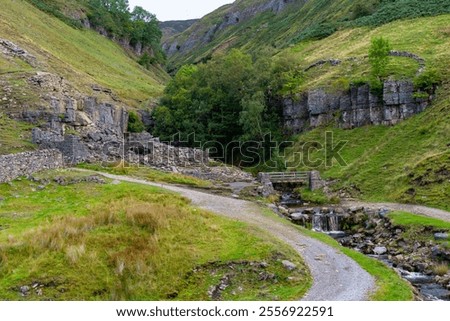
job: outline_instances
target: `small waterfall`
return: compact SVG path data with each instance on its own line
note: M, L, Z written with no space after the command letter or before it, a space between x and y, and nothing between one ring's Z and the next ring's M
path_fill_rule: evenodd
M313 230L320 232L336 232L340 231L339 216L332 212L331 213L326 215L319 213L314 214L312 218L312 224Z
M326 231L327 229L327 220L325 216L321 214L314 214L312 222L313 230L320 232Z
M333 232L340 231L339 216L332 212L331 212L329 216L328 217L328 230L329 232Z

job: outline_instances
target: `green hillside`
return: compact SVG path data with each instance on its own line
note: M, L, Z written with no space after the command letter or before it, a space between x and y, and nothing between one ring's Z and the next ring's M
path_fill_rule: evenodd
M324 38L339 30L359 26L378 26L399 19L429 16L450 12L450 4L444 0L421 1L417 0L398 0L394 1L364 0L351 1L347 0L335 0L284 1L285 5L284 9L278 12L271 10L258 11L262 4L268 4L268 0L238 0L234 4L223 6L205 17L181 34L165 42L168 44L177 43L179 50L169 56L170 68L176 68L185 63L190 63L207 59L213 54L222 52L231 48L239 48L255 54L270 55L276 53L281 49L297 43L303 40ZM243 20L236 17L236 22L224 28L220 27L228 17L235 17L236 13L246 16ZM211 40L206 42L201 39L212 33Z
M324 165L318 167L323 176L336 182L332 188L347 195L371 201L391 201L423 204L450 210L450 156L449 152L450 140L450 69L450 55L448 51L450 44L450 16L446 14L438 16L399 20L387 23L388 19L385 15L388 2L383 2L371 17L361 18L323 39L305 39L297 42L276 53L270 52L259 52L254 67L250 66L252 81L247 80L245 75L238 80L234 79L231 84L238 84L242 81L244 90L239 89L232 105L221 107L242 118L243 112L235 110L238 103L248 101L249 94L244 91L250 89L264 93L266 101L259 105L260 111L253 109L254 114L262 112L255 120L263 120L274 107L273 102L277 95L297 97L307 90L321 88L332 93L348 90L352 86L370 82L371 76L368 56L371 39L382 37L389 41L393 50L410 52L425 59L425 72L423 77L416 77L419 66L413 59L402 57L391 57L384 79L403 79L414 80L418 86L426 86L437 81L442 82L437 90L434 101L426 111L394 126L370 126L349 130L337 129L334 123L299 135L292 138L296 144L295 149L285 151L290 169L305 170L310 168L294 161L293 154L301 152L303 144L310 142L324 143L326 131L333 131L335 141L349 141L341 153L347 166L335 164L329 168ZM192 100L187 106L196 106L196 98L203 94L214 102L216 91L210 93L201 90L201 83L210 81L205 77L212 77L212 86L225 86L228 79L226 60L217 55L210 62L196 66L200 73L182 69L181 75L176 77L166 92L166 101L183 106L182 98ZM335 1L336 10L324 11L310 1L304 8L311 6L317 14L350 14L351 9L341 1ZM337 66L326 64L304 71L316 61L338 59L343 62ZM435 2L427 2L427 10L418 11L416 15L434 15ZM250 51L257 38L254 34L254 39L241 46L238 41L233 44L245 52ZM274 94L274 84L279 78L287 89ZM225 69L220 75L222 83L214 84L215 74L207 71ZM236 138L244 130L239 121L235 121L234 133ZM164 119L170 119L165 109L161 109L160 128L165 126ZM410 11L401 11L407 1L397 1L399 11L407 17ZM312 154L312 159L324 159L323 150ZM248 30L244 33L240 33L238 39L250 38L252 33ZM202 103L197 108L214 108L214 103ZM280 73L271 64L280 65L288 71ZM227 6L204 19L212 19L220 10L227 11ZM252 20L256 29L265 23ZM199 52L195 49L190 53L191 57L198 57ZM243 104L242 110L248 113L249 107ZM296 14L295 10L287 10L285 14ZM419 8L425 8L415 2L409 2ZM261 81L260 87L250 87ZM172 90L181 85L182 91ZM237 57L233 51L228 57ZM359 24L369 24L369 26L355 26ZM234 58L236 63L246 64ZM239 78L238 71L232 75ZM174 56L172 62L181 57ZM208 51L207 46L201 50Z
M306 67L317 60L331 57L341 59L364 56L368 51L371 37L382 36L389 40L395 50L406 50L424 57L428 69L437 69L444 81L437 92L437 98L426 111L393 127L381 126L369 126L352 130L335 129L332 124L326 128L320 128L296 137L297 146L294 150L299 151L303 143L313 141L324 142L324 131L332 131L336 142L341 140L349 142L341 153L348 166L341 166L337 164L330 168L321 165L319 169L325 177L340 180L334 188L343 188L356 197L373 201L396 201L423 204L446 209L450 209L450 120L450 71L448 67L450 63L449 45L450 15L395 22L375 29L361 28L341 31L323 40L301 43L287 50L286 54L293 55L300 64L300 68ZM306 74L307 81L296 90L300 91L308 88L327 87L331 90L340 90L339 86L369 78L369 64L366 62L353 65L345 64L336 67L324 66ZM417 68L417 64L409 62L407 58L394 58L388 68L392 76L399 78L412 78ZM324 157L323 153L314 153L313 159ZM306 167L293 165L297 168L304 169Z
M111 89L116 96L126 105L138 107L150 98L156 98L161 94L164 84L167 79L166 73L159 67L155 66L148 70L141 66L117 44L91 30L73 28L59 19L47 14L25 1L8 1L2 4L2 9L0 13L0 37L13 42L37 57L38 65L34 68L17 59L10 59L0 58L0 73L2 80L11 83L23 83L24 77L38 71L47 71L62 76L74 86L78 91L88 94L92 93L92 83ZM33 97L29 97L28 102L33 101Z

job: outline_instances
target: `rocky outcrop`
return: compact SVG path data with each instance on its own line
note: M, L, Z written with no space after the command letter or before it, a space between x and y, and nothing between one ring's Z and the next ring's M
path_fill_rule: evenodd
M162 34L162 41L163 43L171 37L183 32L193 25L195 23L199 20L197 19L193 19L189 20L175 21L170 21L160 22L159 24Z
M32 133L32 141L42 149L56 149L63 155L65 164L70 165L86 162L122 162L147 165L169 170L175 167L197 166L209 163L209 154L201 150L175 147L161 142L147 133L127 135L129 115L127 111L127 107L121 104L110 89L95 84L91 85L92 97L82 94L63 78L57 75L46 72L37 72L26 80L32 90L39 93L39 102L32 106L21 104L18 109L8 105L5 109L8 116L15 119L19 119L36 125ZM148 128L153 124L149 113L142 111L141 115Z
M334 124L341 128L348 129L370 125L395 125L401 121L425 110L434 97L428 93L426 98L416 97L413 83L409 81L385 81L382 97L372 93L368 85L353 87L348 91L337 93L329 93L322 89L312 90L305 94L294 98L285 98L284 103L284 121L286 132L295 134L310 129L330 124Z
M37 62L36 57L31 54L14 43L10 41L3 39L0 38L0 53L7 57L17 57L23 60L33 67L37 67Z
M64 166L62 153L57 150L40 150L40 151L20 153L19 154L5 155L0 156L0 183L8 182L22 176L27 176L42 170L56 169L61 168Z

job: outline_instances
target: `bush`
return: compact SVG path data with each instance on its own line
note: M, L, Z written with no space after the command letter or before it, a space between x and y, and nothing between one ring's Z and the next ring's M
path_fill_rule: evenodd
M302 32L301 32L299 36L295 38L292 42L295 43L305 40L315 39L318 40L323 39L331 35L337 31L337 28L335 24L331 23L322 23L320 24L316 24L312 26L307 28Z
M369 81L370 87L370 92L374 95L379 96L377 97L382 97L383 94L384 84L380 79L375 77L371 77Z
M375 9L375 5L374 3L370 3L364 2L366 3L357 3L354 8L353 11L353 19L357 19L363 17L369 16L374 13Z
M133 133L140 133L144 131L145 129L145 127L142 121L136 113L131 111L132 112L129 112L128 131L128 132Z
M138 61L138 63L147 69L150 69L152 65L153 65L158 62L156 57L151 57L148 53L144 53L140 58Z
M433 268L433 273L440 276L443 276L447 274L449 270L449 266L445 263L440 264L436 265Z
M367 16L363 16L350 24L352 26L378 26L400 19L424 17L425 16L434 16L446 13L450 13L450 4L448 0L429 0L425 1L421 0L398 0L394 1L384 0L379 5L374 13Z
M434 69L429 69L424 72L418 76L414 79L414 85L416 89L417 90L421 90L429 92L434 90L436 86L440 84L442 80L441 77L438 72Z
M295 192L300 195L301 200L306 203L309 203L313 205L317 205L336 204L340 202L339 198L333 197L330 198L321 190L312 191L306 188L299 188L295 190Z

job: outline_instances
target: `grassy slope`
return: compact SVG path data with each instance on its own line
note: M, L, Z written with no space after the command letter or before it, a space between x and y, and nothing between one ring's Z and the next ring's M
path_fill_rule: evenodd
M389 214L389 217L395 225L403 226L408 227L432 227L436 229L450 230L450 223L448 222L437 219L419 215L412 214L407 212L396 211Z
M276 15L271 12L257 14L248 20L220 31L215 34L211 43L195 47L188 52L181 52L170 57L171 68L186 63L190 63L206 57L216 52L221 52L231 47L237 47L256 54L271 55L304 39L313 39L322 38L332 33L336 30L353 26L375 26L406 17L417 17L435 15L439 13L450 13L450 8L446 0L436 0L424 2L417 0L398 0L394 3L387 1L380 2L376 0L315 0L303 1L299 0L287 6L283 11ZM185 42L194 31L200 37L206 34L214 25L222 23L226 14L235 12L237 7L241 11L245 8L255 8L259 2L269 2L262 0L241 0L230 6L225 6L204 17L192 27L183 33L174 37L170 41L177 41L179 45ZM364 13L357 8L365 8Z
M91 30L79 30L71 28L59 20L40 11L23 0L17 1L8 1L2 4L2 9L0 13L0 37L10 40L34 54L41 63L40 68L60 75L68 80L82 92L91 93L90 85L96 83L111 89L126 104L137 107L143 101L159 96L163 88L164 81L167 77L163 71L156 68L150 71L145 70L126 54L120 46ZM19 68L1 63L1 73L14 71L20 77L19 73L30 72L30 66Z
M36 148L31 142L31 130L33 126L27 123L14 121L0 114L0 155L15 153L33 150Z
M223 294L224 299L232 300L255 299L277 299L288 300L300 298L311 284L311 279L300 257L288 247L262 233L241 223L230 221L191 207L186 199L156 188L124 183L118 184L106 184L80 183L63 187L50 182L43 190L36 191L38 183L22 180L0 185L0 194L4 199L0 204L0 298L4 300L113 300L208 300L207 292L211 285L216 285L225 274L234 274L232 285ZM265 261L270 264L266 272L275 274L278 282L260 282L251 267L239 266L239 271L231 273L228 268L209 266L210 262L226 263L232 261ZM44 284L42 296L36 295L34 290L25 298L20 297L18 287L35 283ZM79 178L88 174L63 171L58 171L37 175L46 178L58 177ZM287 258L298 264L299 269L292 274L282 267L280 258ZM198 266L199 273L190 274ZM289 275L295 279L288 280Z
M394 127L372 126L350 130L337 129L333 127L316 129L296 137L297 149L303 143L309 141L324 142L324 130L333 131L336 142L341 140L349 141L341 153L348 165L343 167L336 164L332 167L319 166L323 176L340 180L338 187L347 188L356 196L366 200L379 201L395 201L417 203L450 210L450 183L448 174L450 169L450 155L448 147L450 142L450 71L447 67L450 63L450 54L447 49L450 44L450 15L396 22L374 29L361 28L342 31L324 40L313 42L302 43L288 50L289 54L293 54L304 67L319 59L337 57L361 56L367 53L371 37L382 36L390 40L394 49L410 51L426 58L427 67L437 68L445 80L437 94L437 98L426 111ZM346 66L320 68L308 76L308 81L300 90L318 86L332 87L333 82L343 79L348 83L355 79L367 78L369 67L366 61L353 68L358 68L358 73ZM392 64L398 67L392 69L396 78L413 73L413 65L406 65L394 58ZM319 157L323 159L323 152L315 152L312 159ZM301 164L293 167L305 169Z
M325 19L340 19L347 15L351 7L348 0L330 1L313 0L304 5L301 3L297 3L290 5L290 9L276 15L271 12L264 12L238 25L227 28L217 33L212 42L206 45L199 46L186 53L180 54L176 54L170 58L170 62L176 65L189 62L197 61L213 52L220 52L230 46L242 48L251 51L259 51L262 47L274 51L277 46L283 46L301 30L310 25L312 21L321 21ZM172 40L182 43L188 39L192 32L196 32L201 37L214 25L222 23L224 16L230 12L239 11L257 6L260 2L268 2L264 0L241 0L232 5L227 5L220 8L203 18L191 28L179 35L175 36ZM362 0L356 0L362 2Z

